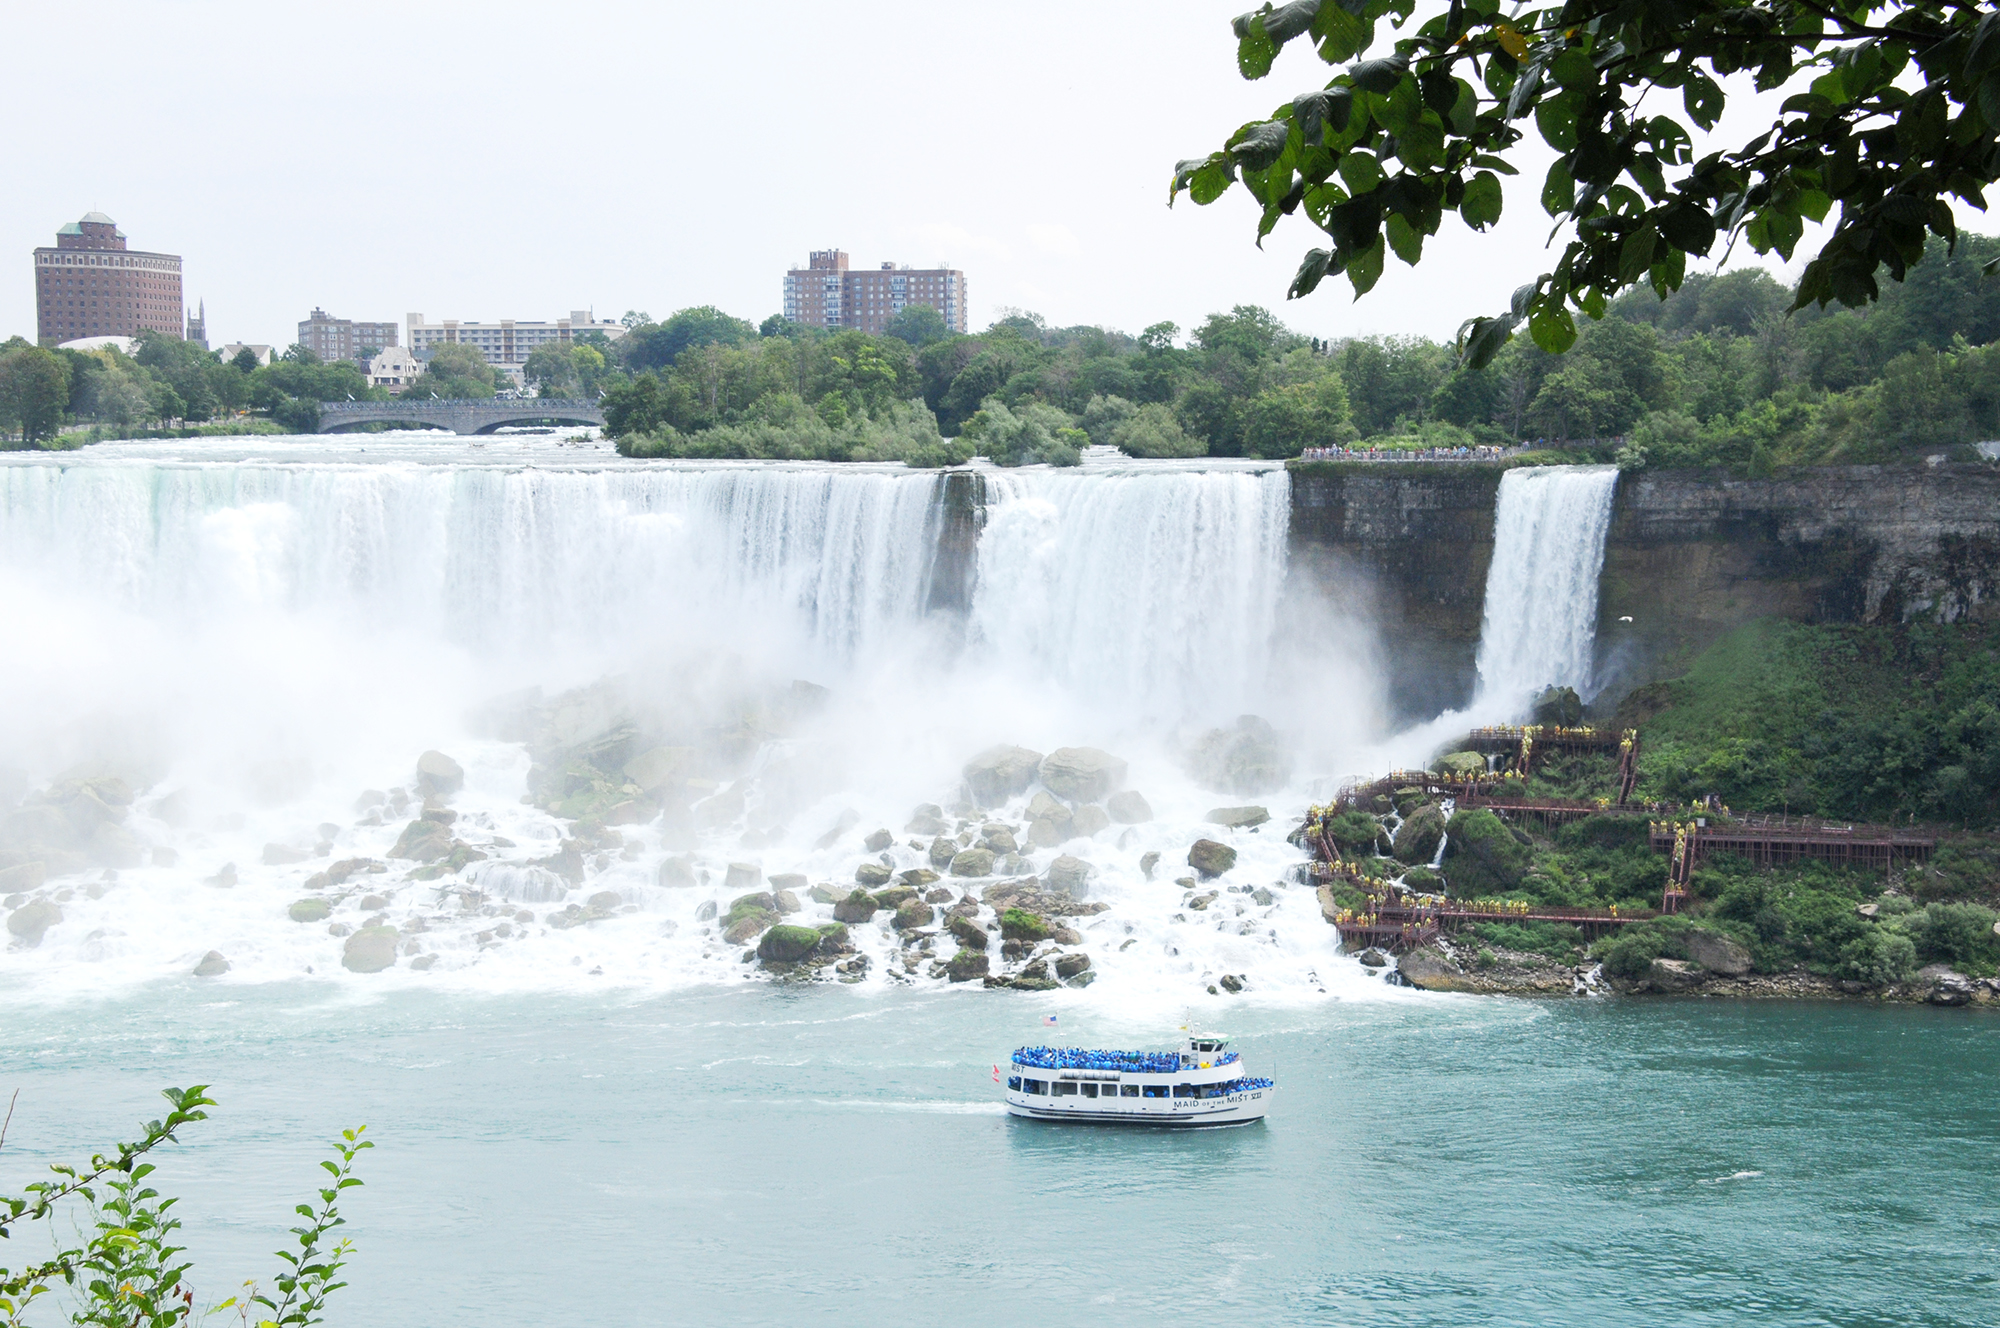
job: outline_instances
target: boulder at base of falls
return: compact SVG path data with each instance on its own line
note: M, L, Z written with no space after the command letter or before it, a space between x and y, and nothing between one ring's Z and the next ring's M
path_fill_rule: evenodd
M394 927L380 925L361 928L347 938L343 946L342 965L355 973L374 973L395 965L399 935Z
M1241 716L1233 730L1212 729L1197 742L1187 761L1190 771L1205 788L1241 796L1256 796L1281 788L1290 776L1290 760L1271 725L1257 715Z
M920 930L931 926L935 917L933 906L919 898L912 898L905 901L896 909L892 925L898 930L905 931Z
M228 971L231 967L228 961L219 951L209 950L192 970L192 975L201 978L218 976Z
M886 828L879 828L867 836L864 841L864 846L867 851L878 853L889 848L894 841L894 835Z
M728 865L724 882L724 891L757 891L765 883L760 863L733 862Z
M1460 778L1484 774L1487 768L1485 755L1470 751L1457 751L1439 757L1433 767L1442 774Z
M892 877L892 868L879 862L865 861L858 865L855 871L855 879L860 886L870 888L886 886Z
M1078 803L1098 803L1122 785L1127 771L1126 762L1099 749L1085 747L1059 748L1041 761L1038 774L1044 786L1057 797Z
M1446 830L1446 821L1440 809L1434 805L1426 804L1411 810L1394 838L1393 855L1401 862L1414 865L1429 862L1435 854Z
M928 850L928 859L933 868L940 870L948 869L955 856L959 851L959 845L951 839L939 834L932 842Z
M963 773L972 800L984 807L995 807L1026 791L1035 778L1043 759L1042 754L1017 746L999 745L981 753L965 765Z
M791 925L779 925L771 928L764 933L757 947L758 958L766 963L794 963L806 958L816 950L822 939L821 933L813 928Z
M950 875L957 877L983 877L992 875L995 856L991 850L979 848L969 848L957 853L949 860Z
M1387 960L1383 953L1378 949L1372 946L1363 950L1357 958L1361 965L1373 969L1379 969L1386 966Z
M1150 850L1141 855L1139 865L1145 879L1149 881L1153 879L1154 871L1162 856L1158 850Z
M942 808L934 804L923 804L915 809L906 828L906 833L921 836L933 836L944 833L949 827L943 816Z
M1555 725L1565 727L1573 727L1581 724L1584 716L1584 705L1574 688L1550 686L1537 696L1533 704L1533 722L1538 725Z
M999 921L1003 938L1013 941L1035 942L1047 939L1051 932L1050 924L1042 916L1024 909L1010 908L1000 912Z
M320 898L301 898L288 907L288 915L292 921L302 923L312 923L326 920L330 916L331 908L327 900Z
M387 856L391 858L428 863L447 857L451 852L453 840L449 827L434 821L420 818L409 823Z
M45 879L45 864L40 861L29 861L0 870L0 896L33 890L41 887Z
M1020 846L1011 826L999 823L989 823L981 826L979 845L999 855L1004 855L1018 852Z
M865 890L856 887L846 898L836 903L833 908L833 917L841 923L865 923L873 917L878 908L876 900Z
M1095 804L1086 803L1078 806L1074 811L1071 828L1071 838L1090 838L1111 824L1109 816L1103 808Z
M1057 978L1064 980L1072 979L1092 968L1092 962L1088 954L1081 953L1067 953L1055 957L1054 968Z
M1685 992L1699 987L1707 978L1707 971L1697 964L1677 959L1655 958L1647 970L1646 981L1652 990L1664 993Z
M1733 977L1743 976L1751 970L1752 958L1747 948L1728 936L1699 927L1688 929L1683 938L1688 958L1711 972Z
M1436 949L1424 948L1402 955L1397 964L1399 975L1407 985L1430 991L1464 991L1473 989L1457 965Z
M1050 888L1068 895L1071 899L1080 900L1087 896L1089 881L1094 872L1092 865L1083 859L1068 855L1056 857L1046 871L1046 879Z
M7 930L23 945L29 947L38 946L49 928L61 922L63 917L60 907L45 898L28 902L10 914L7 920Z
M758 936L775 922L777 915L771 912L757 911L738 916L732 921L726 922L723 937L726 943L733 945L744 944Z
M464 770L455 760L440 752L433 750L422 753L417 762L417 788L425 796L448 797L462 789L464 782Z
M903 885L920 890L925 889L941 879L938 873L926 868L912 868L899 873L896 879Z
M1146 799L1136 790L1125 790L1110 795L1105 804L1107 812L1112 822L1123 825L1134 825L1148 822L1153 819L1152 809Z
M1235 866L1237 852L1234 848L1214 840L1202 839L1197 841L1190 847L1187 857L1188 864L1204 879L1212 879L1225 873Z
M958 950L946 964L946 976L950 982L960 983L989 976L989 959L984 950L966 947Z
M1520 887L1533 863L1533 850L1521 844L1507 825L1488 809L1475 808L1456 812L1450 820L1445 871L1451 894L1459 898L1475 898L1502 894ZM1401 835L1396 843L1401 857Z
M1267 809L1261 806L1246 806L1216 808L1209 811L1204 820L1230 828L1248 828L1262 825L1271 819Z
M990 938L987 932L966 916L955 914L947 919L947 928L960 942L965 948L983 952L988 948Z
M782 873L768 877L768 884L771 891L775 894L788 891L795 893L808 891L808 879L803 873Z
M654 794L685 775L694 763L697 753L692 747L662 747L649 749L630 759L623 765L621 773L643 793Z

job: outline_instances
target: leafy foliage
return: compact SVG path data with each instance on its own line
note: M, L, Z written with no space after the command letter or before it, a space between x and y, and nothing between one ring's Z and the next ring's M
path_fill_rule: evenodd
M172 1328L195 1318L195 1294L186 1277L192 1265L173 1241L182 1224L171 1211L178 1203L149 1184L157 1166L146 1158L186 1126L208 1118L205 1108L215 1105L203 1085L162 1090L172 1109L163 1117L143 1125L140 1139L94 1156L86 1167L54 1164L52 1179L28 1185L20 1196L0 1194L0 1238L12 1238L23 1224L46 1221L58 1247L54 1255L20 1268L0 1268L0 1324L18 1328L44 1295L70 1300L68 1323L106 1328ZM322 1162L332 1181L318 1191L319 1203L297 1206L306 1224L292 1229L299 1249L277 1252L284 1265L268 1295L251 1284L240 1307L247 1321L252 1305L269 1312L256 1320L260 1328L304 1328L322 1322L326 1301L345 1284L336 1280L353 1247L346 1239L328 1245L329 1234L345 1223L337 1207L342 1193L363 1183L351 1173L359 1153L373 1146L355 1129L344 1131L331 1159ZM59 1230L77 1203L88 1209L90 1222L81 1244L66 1245ZM230 1297L209 1312L239 1308L238 1297Z
M1378 281L1387 250L1413 266L1449 211L1477 232L1500 219L1500 174L1517 174L1528 123L1556 156L1539 191L1542 207L1570 237L1555 267L1517 289L1506 312L1465 322L1458 343L1468 367L1484 367L1523 324L1539 348L1560 354L1578 338L1574 312L1598 320L1621 291L1646 284L1662 297L1682 284L1689 257L1706 257L1724 240L1790 259L1805 225L1841 208L1830 237L1805 269L1794 303L1863 305L1879 295L1878 270L1899 281L1922 255L1927 234L1956 239L1948 198L1984 208L1982 189L2000 174L2000 30L1991 11L1950 0L1655 0L1581 0L1503 13L1499 0L1455 0L1376 54L1377 24L1410 25L1415 0L1299 0L1237 17L1238 68L1247 79L1266 77L1282 47L1302 37L1340 74L1232 133L1219 151L1178 164L1170 192L1207 205L1240 181L1261 207L1258 242L1284 217L1301 211L1333 244L1307 253L1288 294L1306 296L1330 275L1346 274L1358 298ZM1715 131L1728 102L1720 79L1746 70L1759 92L1809 82L1782 104L1776 124L1733 149L1695 156L1691 130ZM1679 89L1681 107L1641 104L1657 89Z

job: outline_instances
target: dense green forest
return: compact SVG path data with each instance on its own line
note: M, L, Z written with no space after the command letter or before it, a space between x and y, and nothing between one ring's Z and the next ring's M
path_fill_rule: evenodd
M1760 268L1693 276L1663 302L1646 290L1626 295L1558 357L1518 337L1484 370L1463 370L1450 346L1418 337L1365 337L1321 343L1292 331L1266 309L1241 305L1187 330L1162 322L1133 335L1094 326L1054 328L1032 313L1012 313L976 335L952 335L929 306L905 308L882 336L807 328L774 316L757 325L706 306L658 320L632 313L624 338L539 350L525 368L528 389L552 396L602 396L610 432L629 456L905 460L935 466L983 453L1004 464L1073 464L1085 444L1111 445L1137 457L1240 456L1286 459L1307 449L1363 443L1379 448L1580 442L1628 467L1722 464L1750 474L1798 464L1886 461L2000 436L2000 282L1981 269L2000 255L2000 240L1966 235L1951 255L1935 240L1925 259L1867 309L1791 309L1793 294ZM321 364L301 346L265 368L243 355L231 364L165 334L147 334L134 355L39 349L17 339L0 348L0 429L47 446L65 424L96 424L111 432L253 412L276 427L314 429L318 402L379 395L351 364ZM503 382L468 348L448 347L411 391L426 396L490 396Z

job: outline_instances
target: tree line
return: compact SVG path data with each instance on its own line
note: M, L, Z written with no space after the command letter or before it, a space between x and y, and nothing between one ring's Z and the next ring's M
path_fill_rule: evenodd
M976 335L953 334L930 306L904 308L881 335L808 327L774 316L757 325L705 305L656 320L635 311L617 342L596 334L535 350L523 367L527 387L545 396L601 398L609 432L628 456L906 461L941 466L983 454L1002 464L1074 464L1085 445L1109 445L1135 457L1295 457L1307 449L1356 445L1393 449L1491 445L1581 444L1628 467L1725 465L1752 474L1790 465L1879 462L2000 437L2000 284L1983 270L2000 257L2000 239L1963 235L1953 251L1935 239L1921 262L1864 309L1791 308L1796 294L1759 268L1691 275L1663 300L1646 288L1622 295L1560 355L1517 337L1475 370L1448 344L1417 336L1314 341L1258 306L1240 305L1186 330L1162 321L1134 335L1098 326L1052 327L1036 314L1012 311ZM166 333L145 333L133 353L39 349L17 339L0 348L0 431L45 446L65 424L95 422L113 430L202 421L247 410L285 430L317 429L319 402L383 397L350 362L323 364L301 345L266 366L245 353L228 362ZM409 393L447 398L490 397L505 381L473 346L441 345Z

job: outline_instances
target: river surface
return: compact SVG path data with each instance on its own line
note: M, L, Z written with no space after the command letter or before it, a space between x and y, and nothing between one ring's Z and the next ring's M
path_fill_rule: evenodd
M1029 1124L1001 1114L991 1066L1056 1012L1062 1040L1084 1045L1166 1045L1178 1013L1141 1025L1099 1013L1089 995L741 987L650 996L458 997L401 991L383 1000L279 983L214 1001L192 986L104 1004L38 1008L14 992L0 1037L0 1085L23 1090L0 1166L0 1186L14 1191L44 1161L128 1136L160 1085L208 1082L222 1106L165 1159L158 1177L180 1194L205 1299L268 1270L323 1136L364 1120L377 1142L347 1209L359 1250L330 1322L377 1325L1150 1322L1273 1324L1991 1324L2000 1298L2000 1023L1964 1012L1809 1004L1590 1000L1548 1003L1365 990L1282 1009L1210 1004L1195 1014L1234 1035L1252 1072L1275 1074L1283 1090L1266 1125L1177 1136Z

